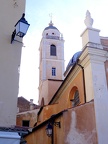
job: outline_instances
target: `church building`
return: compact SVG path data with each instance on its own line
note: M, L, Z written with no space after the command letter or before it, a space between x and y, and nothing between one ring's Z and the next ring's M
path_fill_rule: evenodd
M37 115L37 121L34 127L30 133L25 136L25 140L27 141L27 144L41 144L45 143L50 144L108 144L108 135L107 137L108 130L108 76L108 37L101 37L99 34L100 30L93 28L93 20L89 11L87 11L85 21L86 28L81 35L82 39L82 49L74 54L68 64L64 72L64 42L63 37L55 26L54 27L51 20L49 26L45 28L43 32L39 50L40 50L40 54L39 75L40 73L39 82L39 103L41 107Z

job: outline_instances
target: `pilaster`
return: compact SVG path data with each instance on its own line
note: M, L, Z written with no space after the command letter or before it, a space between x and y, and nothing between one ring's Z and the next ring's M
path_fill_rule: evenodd
M85 31L81 34L82 38L83 52L81 56L80 57L80 63L84 68L86 92L86 97L87 101L94 99L95 114L97 133L98 140L98 144L107 144L108 142L108 135L107 137L108 130L108 126L107 128L108 122L108 95L107 82L106 77L105 66L104 62L106 61L107 57L107 51L103 50L103 48L100 42L99 30L97 29L92 28L93 20L91 17L90 13L87 10L86 16L85 23L87 27Z

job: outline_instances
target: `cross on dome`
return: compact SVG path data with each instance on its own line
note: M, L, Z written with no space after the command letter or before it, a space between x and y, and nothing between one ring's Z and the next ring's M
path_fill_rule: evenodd
M53 25L52 20L52 13L49 14L50 20L49 26L52 26Z

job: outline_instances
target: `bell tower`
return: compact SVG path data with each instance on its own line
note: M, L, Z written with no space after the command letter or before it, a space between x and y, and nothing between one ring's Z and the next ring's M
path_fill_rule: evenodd
M40 53L39 73L39 104L44 105L48 104L52 97L55 93L59 87L64 78L63 74L64 72L64 42L63 37L57 28L54 26L53 25L52 21L50 21L49 26L45 28L42 35L42 39L41 40L39 49Z

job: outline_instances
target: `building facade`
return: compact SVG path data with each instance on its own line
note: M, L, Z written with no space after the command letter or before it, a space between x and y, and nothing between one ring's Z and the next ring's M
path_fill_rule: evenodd
M18 109L16 119L16 125L20 127L23 127L30 128L34 127L35 123L36 125L37 119L37 114L40 108L40 106L33 103L33 99L30 99L30 101L26 100L25 98L21 96L22 97L18 97L17 107Z
M47 105L42 106L37 116L37 125L33 128L32 132L25 136L26 141L30 144L43 144L43 142L50 144L81 144L108 144L108 135L107 137L108 129L107 127L108 123L108 77L108 38L99 36L100 30L96 29L92 27L93 21L89 11L87 11L86 16L85 22L86 28L81 35L82 39L82 48L81 52L78 52L74 55L69 63L65 72L65 78L60 86ZM49 128L52 133L48 134L48 130L46 134L46 132Z
M21 1L15 0L11 0L5 1L7 0L1 0L0 3L0 14L1 22L0 26L1 30L0 35L0 126L8 126L15 125L16 123L17 102L18 91L19 83L19 74L18 70L20 66L21 54L22 43L17 42L13 41L12 45L11 42L11 35L15 28L14 27L17 22L25 11L25 0ZM22 40L20 39L16 39L19 40L21 42Z

